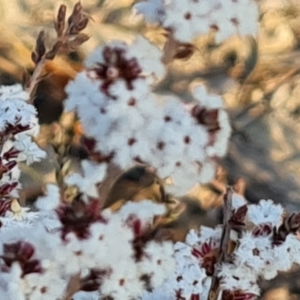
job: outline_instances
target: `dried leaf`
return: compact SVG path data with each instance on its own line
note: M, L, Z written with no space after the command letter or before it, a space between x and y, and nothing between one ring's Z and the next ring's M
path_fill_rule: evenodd
M229 221L232 228L236 229L240 227L245 225L244 222L245 217L247 213L248 209L247 205L244 205L240 207L234 212Z
M190 44L181 44L183 45L179 45L177 50L173 57L173 58L178 59L187 59L191 57L193 55L194 51L194 46Z
M292 233L296 233L300 228L300 213L294 213L284 218L282 223L278 229L274 228L273 230L274 232L273 237L274 243L275 245L279 245L283 242L284 242L288 234Z

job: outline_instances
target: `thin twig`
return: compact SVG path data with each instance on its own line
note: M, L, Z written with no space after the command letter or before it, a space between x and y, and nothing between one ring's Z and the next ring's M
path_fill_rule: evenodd
M44 66L47 60L44 58L39 61L39 62L36 66L32 75L30 79L28 87L26 89L30 97L28 103L32 104L34 99L34 97L33 96L37 85L40 80L42 72L43 72Z
M43 80L42 74L46 61L53 60L58 53L65 52L69 53L88 40L90 38L85 34L80 32L85 29L90 18L83 11L82 6L79 1L75 5L72 13L68 19L66 25L66 6L61 4L54 24L57 35L57 37L52 47L53 48L46 52L45 39L45 32L41 30L36 40L35 48L31 55L32 60L35 64L35 68L32 76L27 85L27 89L26 89L30 96L30 98L28 102L32 104L34 100L34 93L39 81Z
M228 251L228 247L230 239L230 232L231 228L229 222L232 212L232 199L233 191L231 187L228 187L226 193L224 197L224 203L223 210L224 212L223 229L217 263L216 262L214 273L212 277L212 281L210 290L209 295L209 300L217 300L219 296L220 289L219 288L218 269L220 266L222 262L228 262L229 260Z

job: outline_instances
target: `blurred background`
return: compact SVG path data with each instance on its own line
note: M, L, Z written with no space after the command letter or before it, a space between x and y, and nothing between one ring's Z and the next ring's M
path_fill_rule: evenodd
M191 196L200 199L205 208L216 207L220 202L220 197L227 183L234 184L239 183L240 192L244 194L249 201L254 203L261 199L271 199L284 205L290 212L300 210L300 0L257 0L260 9L259 32L257 39L233 37L220 45L216 45L210 35L198 37L192 45L186 45L180 53L171 54L168 63L168 74L155 88L157 93L164 94L174 92L185 101L190 101L190 87L196 82L203 82L209 87L210 91L223 96L231 118L233 130L228 156L220 163L216 180L207 186L197 187L191 191ZM132 40L136 34L142 34L162 49L166 41L164 31L156 25L148 25L132 9L135 0L82 0L81 3L91 19L85 31L91 38L76 51L60 56L45 66L45 77L38 85L35 100L42 126L39 141L49 152L49 160L30 168L23 166L23 185L29 190L23 195L24 199L30 198L30 191L37 189L40 183L55 181L56 168L64 168L66 161L61 161L57 153L66 151L60 148L62 144L76 143L78 136L78 130L70 125L70 116L62 116L65 85L81 68L85 56L99 45L111 40ZM69 16L76 1L66 0L0 0L0 84L22 83L24 75L32 73L34 65L31 61L31 52L34 48L36 38L41 29L45 29L47 42L51 45L55 32L53 28L54 18L60 4L67 4ZM300 299L300 273L296 270L289 274L284 274L274 281L262 284L264 294L262 299L276 300ZM80 151L73 150L73 156L80 155Z

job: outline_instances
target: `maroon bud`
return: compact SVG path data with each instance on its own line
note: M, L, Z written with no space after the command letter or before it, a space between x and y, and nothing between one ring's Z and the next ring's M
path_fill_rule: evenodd
M0 189L0 196L5 196L7 195L13 190L17 187L18 183L19 182L14 182L12 183L7 183L1 186Z
M29 261L25 264L24 263L23 270L23 276L27 274L34 273L40 273L42 272L42 268L40 264L40 261L36 259Z
M9 171L14 168L17 164L17 162L15 161L12 161L8 162L8 163L4 165L4 167L6 170L6 172Z
M226 290L222 292L222 300L253 300L257 299L257 296L255 294L249 293L239 290L232 291Z
M22 241L17 242L9 244L4 244L3 247L3 254L1 257L6 265L9 267L15 262L19 263L21 267L23 272L22 276L23 276L30 273L38 273L42 271L42 269L40 265L40 262L36 259L32 259L33 256L35 251L34 247L30 244L26 242Z
M16 148L12 147L10 149L3 154L3 158L6 160L8 160L13 158L17 158L19 153L20 153L20 151L15 149Z
M240 207L235 211L234 211L229 221L230 226L231 224L232 229L238 229L243 226L245 225L244 220L246 216L248 209L247 205L244 205Z
M219 124L218 117L219 113L218 109L209 109L202 107L198 106L200 105L195 105L192 110L192 116L196 119L198 123L207 127L209 131L213 132L218 130L220 129Z
M96 74L103 82L100 88L102 92L103 92L110 96L109 93L109 87L115 80L122 79L126 82L128 90L134 88L133 82L137 79L141 77L142 69L138 62L136 58L127 59L125 50L117 47L113 48L106 46L103 50L104 63L99 64L94 68L92 69ZM110 72L108 72L112 67L115 71L115 76L111 76Z
M89 235L89 228L92 223L99 222L106 222L100 214L100 203L99 199L95 199L91 200L87 203L81 199L80 200L81 194L76 198L75 198L71 204L64 204L59 207L56 211L61 222L63 226L61 230L62 238L65 239L67 234L71 232L75 233L78 238L83 239L87 238Z
M0 200L0 216L5 216L6 212L10 209L12 200L8 199L10 200L3 199L5 200Z
M266 236L272 233L273 229L272 224L270 223L264 223L266 224L261 224L258 226L256 226L252 232L252 233L255 237L262 236Z

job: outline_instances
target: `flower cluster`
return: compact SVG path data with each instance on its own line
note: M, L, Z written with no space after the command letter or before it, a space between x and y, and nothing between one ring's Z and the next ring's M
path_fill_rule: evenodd
M224 109L222 99L218 96L209 95L203 86L196 87L194 91L194 101L188 105L184 105L182 101L174 96L165 97L151 93L151 85L164 74L164 67L160 61L161 53L157 48L142 38L138 38L131 46L121 43L114 43L95 50L87 60L85 70L78 74L77 78L67 86L68 99L66 101L66 110L76 110L78 116L88 137L95 140L94 150L124 169L141 162L155 168L159 177L163 179L171 178L170 191L177 194L183 194L198 182L207 182L213 178L215 160L225 154L230 133L230 128L227 114Z
M99 199L91 200L87 203L79 197L71 204L58 204L56 191L50 188L51 194L48 200L53 202L52 209L45 209L37 213L36 217L26 226L21 222L19 228L8 226L1 231L0 266L1 270L0 279L0 295L6 295L5 299L60 299L64 295L69 293L68 288L71 280L78 279L76 290L72 291L75 299L91 299L92 295L111 299L124 299L141 297L145 290L158 287L174 269L173 245L170 241L158 242L147 233L151 226L154 217L162 214L166 211L163 206L147 201L140 203L130 203L114 214L109 210L101 212L98 207ZM37 201L39 207L45 201L43 197Z
M180 242L174 245L176 264L175 273L165 283L152 293L149 293L145 299L149 300L159 299L159 295L165 294L167 300L184 299L188 300L199 299L207 299L212 287L213 279L219 281L221 299L257 299L260 293L257 279L262 278L269 280L275 277L279 271L285 271L290 270L293 264L300 264L299 256L300 246L300 240L295 233L300 227L300 214L293 214L287 217L282 207L270 200L262 200L257 204L247 205L245 200L234 194L231 218L228 223L230 227L230 238L228 242L231 249L230 253L225 253L228 257L227 261L220 261L223 227L219 226L214 229L202 227L197 232L193 230L188 234L184 243Z
M164 78L167 70L163 62L164 53L141 36L130 44L115 42L99 47L86 60L83 70L67 85L65 107L76 112L85 134L84 142L91 156L81 162L81 174L67 174L61 187L54 184L46 185L47 193L36 200L34 212L17 202L20 172L17 162L24 161L28 164L41 160L46 154L31 140L39 131L35 108L27 102L29 96L20 85L0 88L0 294L3 299L33 300L42 299L104 300L133 299L199 300L211 298L212 293L219 299L256 299L259 294L258 278L271 279L280 271L288 271L295 263L299 264L300 241L297 236L300 226L300 214L287 214L282 207L269 200L262 200L257 204L248 205L245 199L234 194L224 209L224 224L213 228L202 227L189 233L185 241L174 244L165 237L164 219L173 214L162 204L156 204L149 199L138 202L123 201L117 212L110 209L102 210L101 205L106 195L101 195L101 187L108 185L109 171L112 167L126 169L138 163L151 167L170 193L183 195L198 182L203 183L213 179L218 159L226 154L231 129L221 96L209 94L204 85L195 86L189 104L174 95L161 95L153 92L155 85ZM148 0L136 4L135 8L150 21L160 23L178 43L189 43L197 35L215 31L216 42L220 42L234 34L255 34L258 13L256 3L250 0ZM55 26L59 43L49 52L45 53L44 32L40 33L32 58L38 69L45 60L54 58L62 42L73 43L67 37L75 35L75 44L82 44L88 37L79 33L87 26L88 16L77 2L65 28L66 6L60 7ZM35 73L29 91L33 91L39 75ZM77 187L73 196L68 198L67 191Z
M32 139L39 131L38 120L36 116L37 113L34 107L26 102L29 96L20 85L15 85L11 86L0 86L0 173L1 182L0 183L0 219L2 223L8 221L1 217L10 215L15 218L22 209L18 204L14 197L18 197L18 191L21 187L19 182L20 170L18 166L18 162L25 161L26 165L38 161L46 157L46 153L40 149Z
M250 0L197 0L189 0L185 1L175 0L148 0L140 2L135 5L136 10L145 16L146 20L150 22L158 22L166 29L171 32L176 40L183 43L190 42L198 35L205 34L212 30L216 32L215 37L217 42L222 42L233 34L250 35L255 35L257 31L258 8L254 1Z

